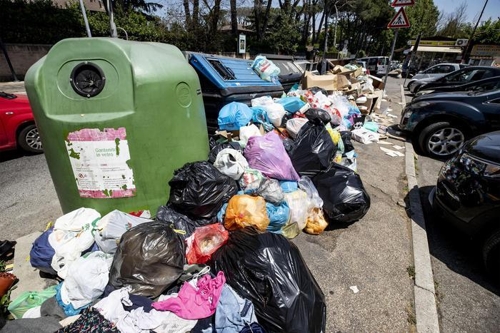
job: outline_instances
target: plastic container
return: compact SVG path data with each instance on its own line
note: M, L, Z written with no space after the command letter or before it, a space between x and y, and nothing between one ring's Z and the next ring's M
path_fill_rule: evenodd
M271 82L261 79L257 73L251 68L252 60L233 58L200 53L186 52L186 56L192 66L196 71L200 79L209 133L213 135L218 126L217 120L220 109L225 105L234 102L238 102L250 105L252 99L263 96L280 97L283 95L283 86L278 82Z
M52 47L48 54L29 69L25 81L26 89L41 137L50 172L63 212L67 213L81 207L94 208L103 215L115 209L125 212L148 210L154 214L159 206L167 202L170 190L167 183L173 177L173 171L188 162L207 159L209 148L207 130L200 84L196 73L177 47L166 44L128 41L115 38L74 38L62 40Z

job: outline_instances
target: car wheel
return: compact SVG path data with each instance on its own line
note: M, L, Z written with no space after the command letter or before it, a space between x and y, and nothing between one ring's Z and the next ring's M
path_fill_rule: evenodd
M463 130L458 126L445 122L437 122L439 123L430 124L422 130L418 136L418 140L419 146L423 153L435 158L445 159L450 157L456 153L461 147L465 141L465 135Z
M410 92L411 91L411 87L415 84L415 81L411 81L413 82L409 82L407 86L407 88Z
M32 124L27 126L20 131L18 138L18 143L21 148L26 151L34 153L43 153L42 143L36 125Z
M485 242L483 246L483 258L484 264L487 270L494 278L497 283L500 283L500 230L498 230L490 236Z

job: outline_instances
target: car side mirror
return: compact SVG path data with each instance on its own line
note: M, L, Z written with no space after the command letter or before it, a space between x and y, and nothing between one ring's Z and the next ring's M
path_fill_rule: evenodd
M418 71L418 74L422 74L423 73L422 69L421 71Z

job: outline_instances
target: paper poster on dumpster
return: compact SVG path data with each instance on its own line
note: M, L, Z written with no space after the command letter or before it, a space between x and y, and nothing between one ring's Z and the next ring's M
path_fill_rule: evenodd
M128 141L126 138L126 129L122 127L117 129L109 128L101 129L82 129L69 133L66 140L66 147L80 197L87 198L112 198L133 197L136 193L133 171L127 163L130 159L130 155Z

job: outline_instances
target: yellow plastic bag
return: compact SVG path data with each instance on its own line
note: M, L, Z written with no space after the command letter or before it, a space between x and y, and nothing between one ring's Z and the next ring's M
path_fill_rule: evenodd
M270 220L267 213L265 200L261 196L239 195L234 195L229 201L224 220L224 224L225 228L231 231L251 226L253 226L262 231L266 230L270 222Z

